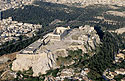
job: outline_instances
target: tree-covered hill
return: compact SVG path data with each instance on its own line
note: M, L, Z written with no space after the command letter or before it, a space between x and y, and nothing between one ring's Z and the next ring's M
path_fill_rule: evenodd
M25 8L11 9L10 9L6 11L2 12L3 18L6 18L11 16L13 19L14 20L15 20L28 23L39 24L37 23L44 25L42 26L46 26L50 24L49 23L56 19L58 19L64 21L63 23L59 24L60 25L69 26L67 25L73 26L77 26L87 24L95 25L96 24L101 25L101 26L106 28L107 29L115 29L120 28L124 26L125 26L125 21L124 23L125 18L124 17L122 18L117 16L113 16L105 14L104 14L105 12L110 10L117 11L124 11L124 7L118 7L118 9L113 9L111 8L107 5L91 5L87 7L83 8L78 8L64 5L60 4L48 3L40 1L35 1L33 5L27 5L23 7ZM101 16L109 20L117 21L116 25L112 24L110 24L106 21L100 19L94 18L98 16ZM76 22L71 22L74 21Z
M71 9L68 7L63 5L59 5L50 3L37 2L33 3L40 6L28 5L29 6L24 6L24 8L12 9L8 10L4 12L3 13L3 18L8 18L6 17L12 16L13 19L19 21L30 23L36 24L39 23L45 26L45 25L49 25L47 24L51 22L55 19L59 19L63 21L69 20L73 20L82 13L79 9L75 10L76 9Z

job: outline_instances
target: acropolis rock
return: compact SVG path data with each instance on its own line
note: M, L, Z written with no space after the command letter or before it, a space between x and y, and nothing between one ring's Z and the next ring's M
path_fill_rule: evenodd
M53 32L46 34L43 38L36 41L24 49L20 51L20 53L16 55L16 59L13 63L12 66L12 70L15 71L19 71L27 70L31 67L33 71L33 76L37 76L40 74L38 73L45 74L46 74L46 71L51 69L51 68L55 69L53 68L61 67L57 65L57 60L55 60L59 57L67 57L68 55L68 50L76 50L80 49L84 52L82 53L87 53L89 49L90 51L95 48L99 43L100 45L100 40L98 35L96 31L93 29L95 28L88 25L84 25L86 26L81 26L78 28L70 29L70 27L57 27Z
M37 76L40 74L38 73L45 74L46 72L46 71L55 66L55 59L53 54L47 53L43 53L41 54L35 54L29 55L31 54L27 55L29 54L17 54L16 58L17 56L17 59L13 62L12 66L12 70L16 71L21 70L19 71L28 70L31 66L33 71L33 76Z

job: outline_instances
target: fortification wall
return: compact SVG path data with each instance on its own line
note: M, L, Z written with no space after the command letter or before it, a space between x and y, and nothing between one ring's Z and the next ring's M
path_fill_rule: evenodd
M44 58L46 54L44 53L42 54L17 54L16 57L17 59L22 58L30 59L35 60L40 59L38 58L43 57Z

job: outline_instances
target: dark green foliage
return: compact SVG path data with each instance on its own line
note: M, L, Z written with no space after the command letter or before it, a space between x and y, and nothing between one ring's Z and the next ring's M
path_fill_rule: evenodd
M105 70L110 67L111 67L114 59L114 55L118 52L119 49L117 37L116 39L113 34L108 32L105 32L103 38L103 42L102 40L103 43L99 49L97 50L99 50L97 54L96 54L92 57L89 59L89 67L91 70L89 74L88 73L89 78L93 79L94 80L98 80L98 78L101 78L102 74L104 71Z
M99 73L93 70L92 70L88 73L88 77L91 78L93 79L91 80L97 80L101 77L102 77Z
M70 79L66 78L65 77L64 81L72 81Z
M110 15L109 14L105 14L104 17L106 19L111 19L115 21L117 21L124 22L125 24L125 18L123 17Z
M17 74L17 78L14 79L14 81L41 81L41 78L37 77L33 77L32 75L33 73L32 68L29 68L29 70L21 72L22 71L18 71ZM19 77L22 75L24 77Z
M24 80L22 81L42 81L38 78L40 77L30 77Z
M125 36L123 32L123 34L119 34L119 35L115 33L111 33L113 34L116 39L117 37L117 42L120 49L125 49Z
M19 51L22 49L26 47L32 43L39 38L36 36L37 37L33 37L26 40L18 41L14 43L10 43L4 46L0 49L0 55L11 53Z
M113 64L112 65L110 68L110 69L113 73L116 69L122 68L125 68L125 62L124 59L121 63Z
M4 70L0 71L0 75L5 71L2 71Z
M61 66L61 65L64 66L66 64L70 64L74 59L75 63L77 63L83 58L82 55L82 50L80 49L77 50L73 50L75 51L69 50L68 51L68 56L66 57L58 57L57 60L57 64ZM74 66L75 66L75 65L74 64Z
M3 13L3 17L6 18L9 16L13 16L11 17L15 20L24 22L28 23L39 24L37 23L44 25L42 26L46 26L47 25L55 19L59 19L63 21L68 20L72 20L76 18L78 15L79 17L79 14L75 14L79 12L79 13L81 12L77 10L77 12L75 12L74 13L74 9L70 9L73 10L73 12L71 13L66 13L65 9L63 8L67 8L69 12L69 7L63 5L59 5L50 3L40 2L36 2L33 4L39 5L39 7L35 6L30 6L32 5L26 6L24 6L24 9L18 8L20 9L14 9L16 10L12 9L8 10L4 12Z
M78 59L82 57L80 57L82 53L82 50L80 49L76 50L73 50L75 51L69 50L68 52L69 56L66 58L70 57L69 58L71 57L73 59Z
M56 69L52 70L54 69L48 70L46 75L51 75L55 77L56 77L58 72L59 72L59 69L58 68Z
M54 26L70 26L75 27L83 25L88 24L93 26L98 24L99 25L107 29L115 29L120 28L125 26L124 18L119 17L115 16L110 17L112 16L103 13L110 10L114 10L114 9L112 9L106 5L93 5L83 8L70 7L65 5L59 4L48 3L40 1L37 1L33 3L40 6L35 6L31 5L27 6L24 6L24 9L19 8L17 9L10 9L6 11L2 12L3 16L3 18L12 17L13 17L13 20L15 20L28 23L38 24L38 23L43 25L44 26L48 26L50 22L51 22L56 19L58 19L64 21L64 22L57 25ZM104 17L109 20L114 20L118 21L118 24L117 22L115 26L112 22L112 24L108 24L108 22L100 19L95 18L96 16L100 16ZM124 7L119 7L120 8L115 10L125 11L124 10ZM100 22L98 23L94 23L93 21Z
M10 68L12 68L12 63L9 64Z
M121 81L121 79L125 77L125 75L117 75L114 79L117 81Z
M88 59L90 57L88 53L84 53L84 59Z
M33 72L32 68L28 68L30 69L26 71L24 71L24 74L28 75L32 75L33 73Z
M103 40L103 34L104 36L103 30L102 32L101 27L97 26L94 27L94 28L99 36L101 40L102 38Z

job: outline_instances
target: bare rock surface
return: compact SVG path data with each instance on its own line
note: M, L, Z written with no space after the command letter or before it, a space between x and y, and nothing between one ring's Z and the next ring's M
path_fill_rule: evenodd
M12 70L16 71L21 70L21 71L26 70L28 70L30 66L31 68L32 66L33 73L34 71L33 76L37 76L40 74L38 73L45 74L46 72L46 71L55 66L55 60L53 54L45 53L41 53L43 54L33 55L26 55L28 54L25 55L21 54L23 55L19 54L17 56L18 59L15 60L12 65Z
M121 34L125 33L125 27L121 28L118 29L114 31L117 32L115 33Z
M105 13L110 14L116 16L125 17L125 11L121 12L117 11L108 11Z
M7 57L1 57L0 59L0 63L4 63L8 61L10 59Z

